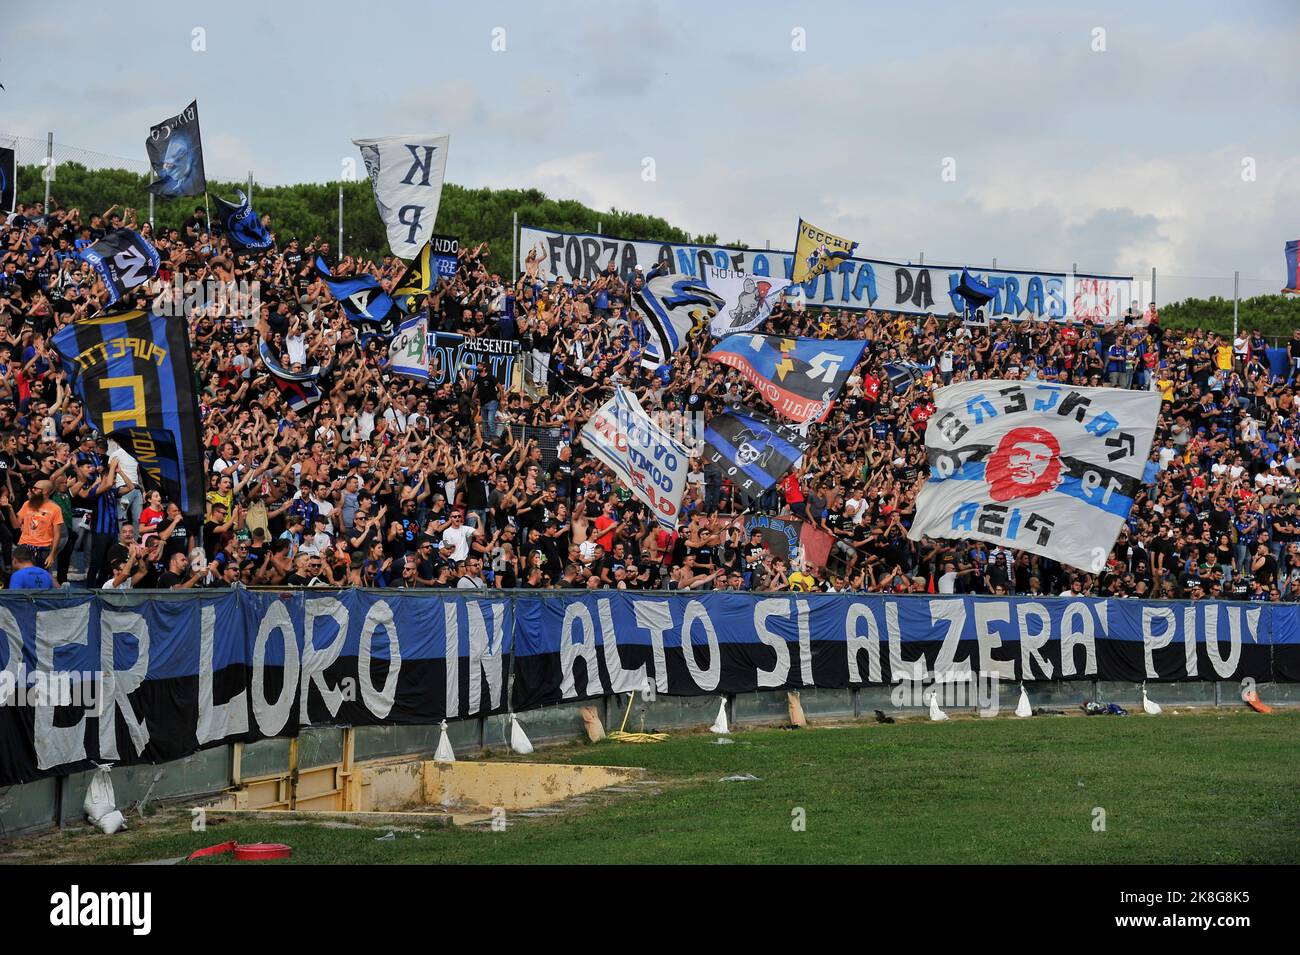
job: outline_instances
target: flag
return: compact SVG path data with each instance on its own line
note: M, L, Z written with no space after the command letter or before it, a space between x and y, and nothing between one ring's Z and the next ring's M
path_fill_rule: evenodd
M298 413L302 413L321 400L323 394L317 382L313 380L297 381L278 378L273 376L272 381L289 408Z
M217 196L212 197L217 204L218 216L222 231L236 256L267 251L274 248L274 242L259 217L252 208L244 192L238 191L238 203L234 204L229 203Z
M810 280L825 272L835 268L852 257L857 248L857 243L832 234L800 219L795 248L792 280L796 285Z
M917 499L916 515L908 537L975 539L1027 551L1095 573L1102 570L1141 483L1161 403L1160 392L1080 387L1006 380L979 380L937 389L934 412L925 433L930 474Z
M884 368L896 395L905 393L914 383L922 378L929 372L930 368L909 360L902 360L891 362L884 362Z
M391 337L401 316L392 298L382 287L378 279L369 274L346 277L334 277L323 257L317 256L315 266L318 276L324 280L332 295L342 308L349 321L357 326L358 338L364 343L376 335L386 339Z
M111 232L77 254L92 267L109 290L109 306L113 305L129 291L156 275L160 266L160 258L156 249L138 233L130 229L122 228Z
M418 135L353 140L360 151L372 185L378 210L386 229L390 247L394 254L403 259L414 259L430 236L436 220L444 176L450 136Z
M17 176L16 161L16 146L10 146L0 146L0 214L12 212L16 209Z
M297 371L287 368L280 363L265 340L259 343L259 355L272 377L272 381L290 408L299 413L320 400L323 395L318 383L320 377L332 370L332 364L323 368L318 364Z
M761 393L783 417L802 423L824 421L836 397L858 362L868 342L860 340L829 340L740 333L723 338L705 357L734 368Z
M1285 243L1285 253L1287 270L1286 275L1286 285L1282 291L1285 292L1300 293L1300 240L1291 240Z
M416 310L431 291L437 279L431 259L430 243L426 242L396 284L392 294L397 307L409 314Z
M995 295L994 289L984 281L971 274L968 268L963 267L960 283L954 291L965 301L965 316L968 323L981 325L988 325L988 314L981 311Z
M614 396L593 414L581 431L582 442L595 457L616 473L637 499L644 503L661 526L670 531L677 527L688 467L689 452L648 417L633 394L617 386Z
M651 272L641 289L631 292L631 304L644 321L649 334L647 345L648 358L642 360L652 362L655 366L670 361L675 351L685 344L688 336L695 327L711 321L724 304L723 299L708 287L702 279L692 276L661 273L656 269Z
M429 377L429 365L427 323L425 315L422 314L405 322L398 328L389 345L389 361L388 370L395 374L427 381Z
M422 303L424 298L436 287L438 280L444 277L454 277L458 266L459 241L453 236L433 235L422 247L397 283L393 293L394 300L404 312L413 313Z
M790 280L757 275L749 275L735 270L710 267L705 272L708 287L724 300L711 322L710 333L719 338L731 333L749 331L761 325L769 317L783 290L792 284Z
M769 489L789 470L797 466L814 443L805 436L762 413L742 407L728 407L723 413L710 419L704 433L706 460L719 466L737 488L753 499Z
M188 329L184 321L135 310L75 322L60 329L52 338L92 427L118 442L138 463L144 489L157 490L189 516L202 516L205 506L202 439Z
M207 190L197 106L197 101L193 101L183 112L152 127L145 144L155 180L146 188L160 198L172 198L201 195Z

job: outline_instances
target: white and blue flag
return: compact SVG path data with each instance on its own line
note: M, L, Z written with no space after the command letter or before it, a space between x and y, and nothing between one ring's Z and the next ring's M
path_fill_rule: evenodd
M647 506L659 524L667 530L674 530L678 523L688 468L689 451L646 415L634 394L618 387L613 397L595 412L581 431L582 442L591 453L614 472L639 500Z
M935 391L935 410L925 429L930 475L918 496L910 539L976 539L1037 554L1094 573L1102 570L1140 487L1153 439L1161 402L1159 392L1079 387L1031 381L982 380L958 383Z
M429 379L429 360L427 322L425 314L421 313L400 325L389 345L389 361L388 370L394 374L426 381Z

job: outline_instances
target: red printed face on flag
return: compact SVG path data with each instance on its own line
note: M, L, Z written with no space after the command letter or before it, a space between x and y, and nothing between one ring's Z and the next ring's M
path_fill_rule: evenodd
M985 479L989 486L990 497L996 502L1034 497L1055 489L1059 483L1061 470L1059 441L1051 432L1041 428L1022 427L1013 429L1002 438L996 450L990 455L985 472Z

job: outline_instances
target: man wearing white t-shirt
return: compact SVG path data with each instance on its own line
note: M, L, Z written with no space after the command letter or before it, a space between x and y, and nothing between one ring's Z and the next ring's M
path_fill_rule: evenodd
M451 513L449 525L442 530L442 545L451 544L453 548L450 560L459 561L467 560L470 550L470 542L473 536L480 534L480 529L476 526L465 525L462 511L456 510Z

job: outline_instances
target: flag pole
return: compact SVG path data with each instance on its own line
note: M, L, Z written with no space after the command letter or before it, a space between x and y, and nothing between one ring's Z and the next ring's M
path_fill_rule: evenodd
M343 182L340 180L338 188L338 254L341 259L343 253L343 221L344 195Z
M47 133L47 144L46 165L44 171L44 203L43 210L46 215L49 215L50 191L50 184L52 175L54 135L52 131Z

